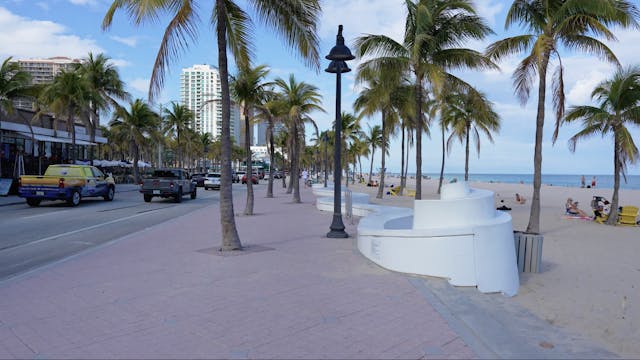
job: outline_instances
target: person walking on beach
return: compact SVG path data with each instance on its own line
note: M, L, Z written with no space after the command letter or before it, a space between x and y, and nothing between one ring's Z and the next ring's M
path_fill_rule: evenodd
M591 188L595 188L596 186L596 178L597 177L593 176L591 182Z
M585 188L586 184L586 180L584 175L582 175L581 178L581 186L579 187L584 188Z

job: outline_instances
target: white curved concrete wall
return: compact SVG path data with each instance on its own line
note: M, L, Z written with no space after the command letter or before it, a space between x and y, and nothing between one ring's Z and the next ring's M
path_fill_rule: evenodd
M516 295L519 285L511 218L508 213L496 211L493 204L493 192L469 188L465 182L444 185L441 200L422 200L414 202L414 209L390 207L368 204L368 196L354 196L354 215L358 213L365 217L359 222L357 245L363 255L380 265L394 271L447 278L453 286L477 286L481 292L501 292L508 296ZM333 211L333 197L317 200L318 210Z

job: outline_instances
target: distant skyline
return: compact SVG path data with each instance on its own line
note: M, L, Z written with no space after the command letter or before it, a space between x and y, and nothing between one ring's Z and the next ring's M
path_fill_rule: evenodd
M89 51L103 53L112 58L133 97L146 98L151 71L167 19L133 28L124 12L118 12L109 31L103 32L100 28L103 17L113 0L0 0L0 57L26 58L64 56L75 58L87 57ZM329 129L333 121L335 104L335 75L323 72L329 62L323 58L334 44L338 25L343 24L347 44L354 52L353 41L364 33L385 34L399 41L404 31L405 9L404 0L321 0L323 10L319 30L321 41L321 69L308 69L271 31L258 24L254 32L255 64L267 64L271 69L270 77L288 77L292 72L298 81L304 81L318 86L322 95L326 112L311 114L321 130ZM537 94L533 92L527 105L522 108L513 93L511 77L513 70L521 58L513 57L500 63L501 71L486 71L457 73L487 95L502 118L502 131L494 136L494 145L482 136L480 158L472 151L470 161L470 173L517 173L528 174L533 172L533 151ZM551 109L551 96L548 95L543 151L543 174L613 174L613 147L611 139L597 136L578 144L575 154L568 151L567 140L579 130L579 124L561 128L557 143L552 147L551 136L555 119ZM595 85L613 74L614 67L595 58L574 52L562 54L565 68L565 87L568 106L590 103L590 93ZM217 66L217 47L212 27L206 18L201 20L198 43L193 43L170 67L159 102L179 101L180 70L198 63ZM522 33L516 26L505 32L503 19L512 1L475 0L476 8L496 33L483 41L466 46L482 51L495 40ZM620 42L609 44L624 67L639 64L636 58L640 31L613 29ZM423 173L438 173L440 168L441 142L439 131L434 127L429 138L425 136L423 144ZM353 83L358 59L347 63L354 71L344 75L342 109L349 112L358 92ZM464 146L458 143L447 158L445 170L448 174L464 172ZM400 140L395 138L387 162L387 170L394 172L400 171ZM380 116L362 119L362 128L380 124ZM640 175L640 164L628 167L628 175ZM640 147L640 128L631 128L634 139ZM415 172L415 152L411 150L409 172ZM197 4L202 10L211 8L211 1L202 1ZM374 169L380 166L380 154L376 151ZM369 169L369 161L363 158L363 168ZM236 73L232 61L229 72ZM308 139L313 136L308 129Z

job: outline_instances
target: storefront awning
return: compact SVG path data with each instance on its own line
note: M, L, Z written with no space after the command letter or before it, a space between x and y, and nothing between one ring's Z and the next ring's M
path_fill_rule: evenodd
M45 135L37 134L33 134L34 139L38 141L42 141L62 143L66 143L71 144L72 142L71 138L66 138L54 137ZM76 145L96 145L96 144L88 141L80 140L76 139ZM19 134L27 138L31 138L32 137L31 133L19 132Z

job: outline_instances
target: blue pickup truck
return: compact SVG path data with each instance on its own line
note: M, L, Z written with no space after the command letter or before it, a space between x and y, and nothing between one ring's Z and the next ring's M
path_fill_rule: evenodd
M115 193L115 184L114 180L111 176L107 176L95 167L87 165L73 165L60 164L56 165L50 165L42 176L34 176L24 175L19 178L19 196L26 199L28 206L39 206L42 200L62 200L67 202L71 206L77 206L83 197L102 197L107 201L112 201Z

